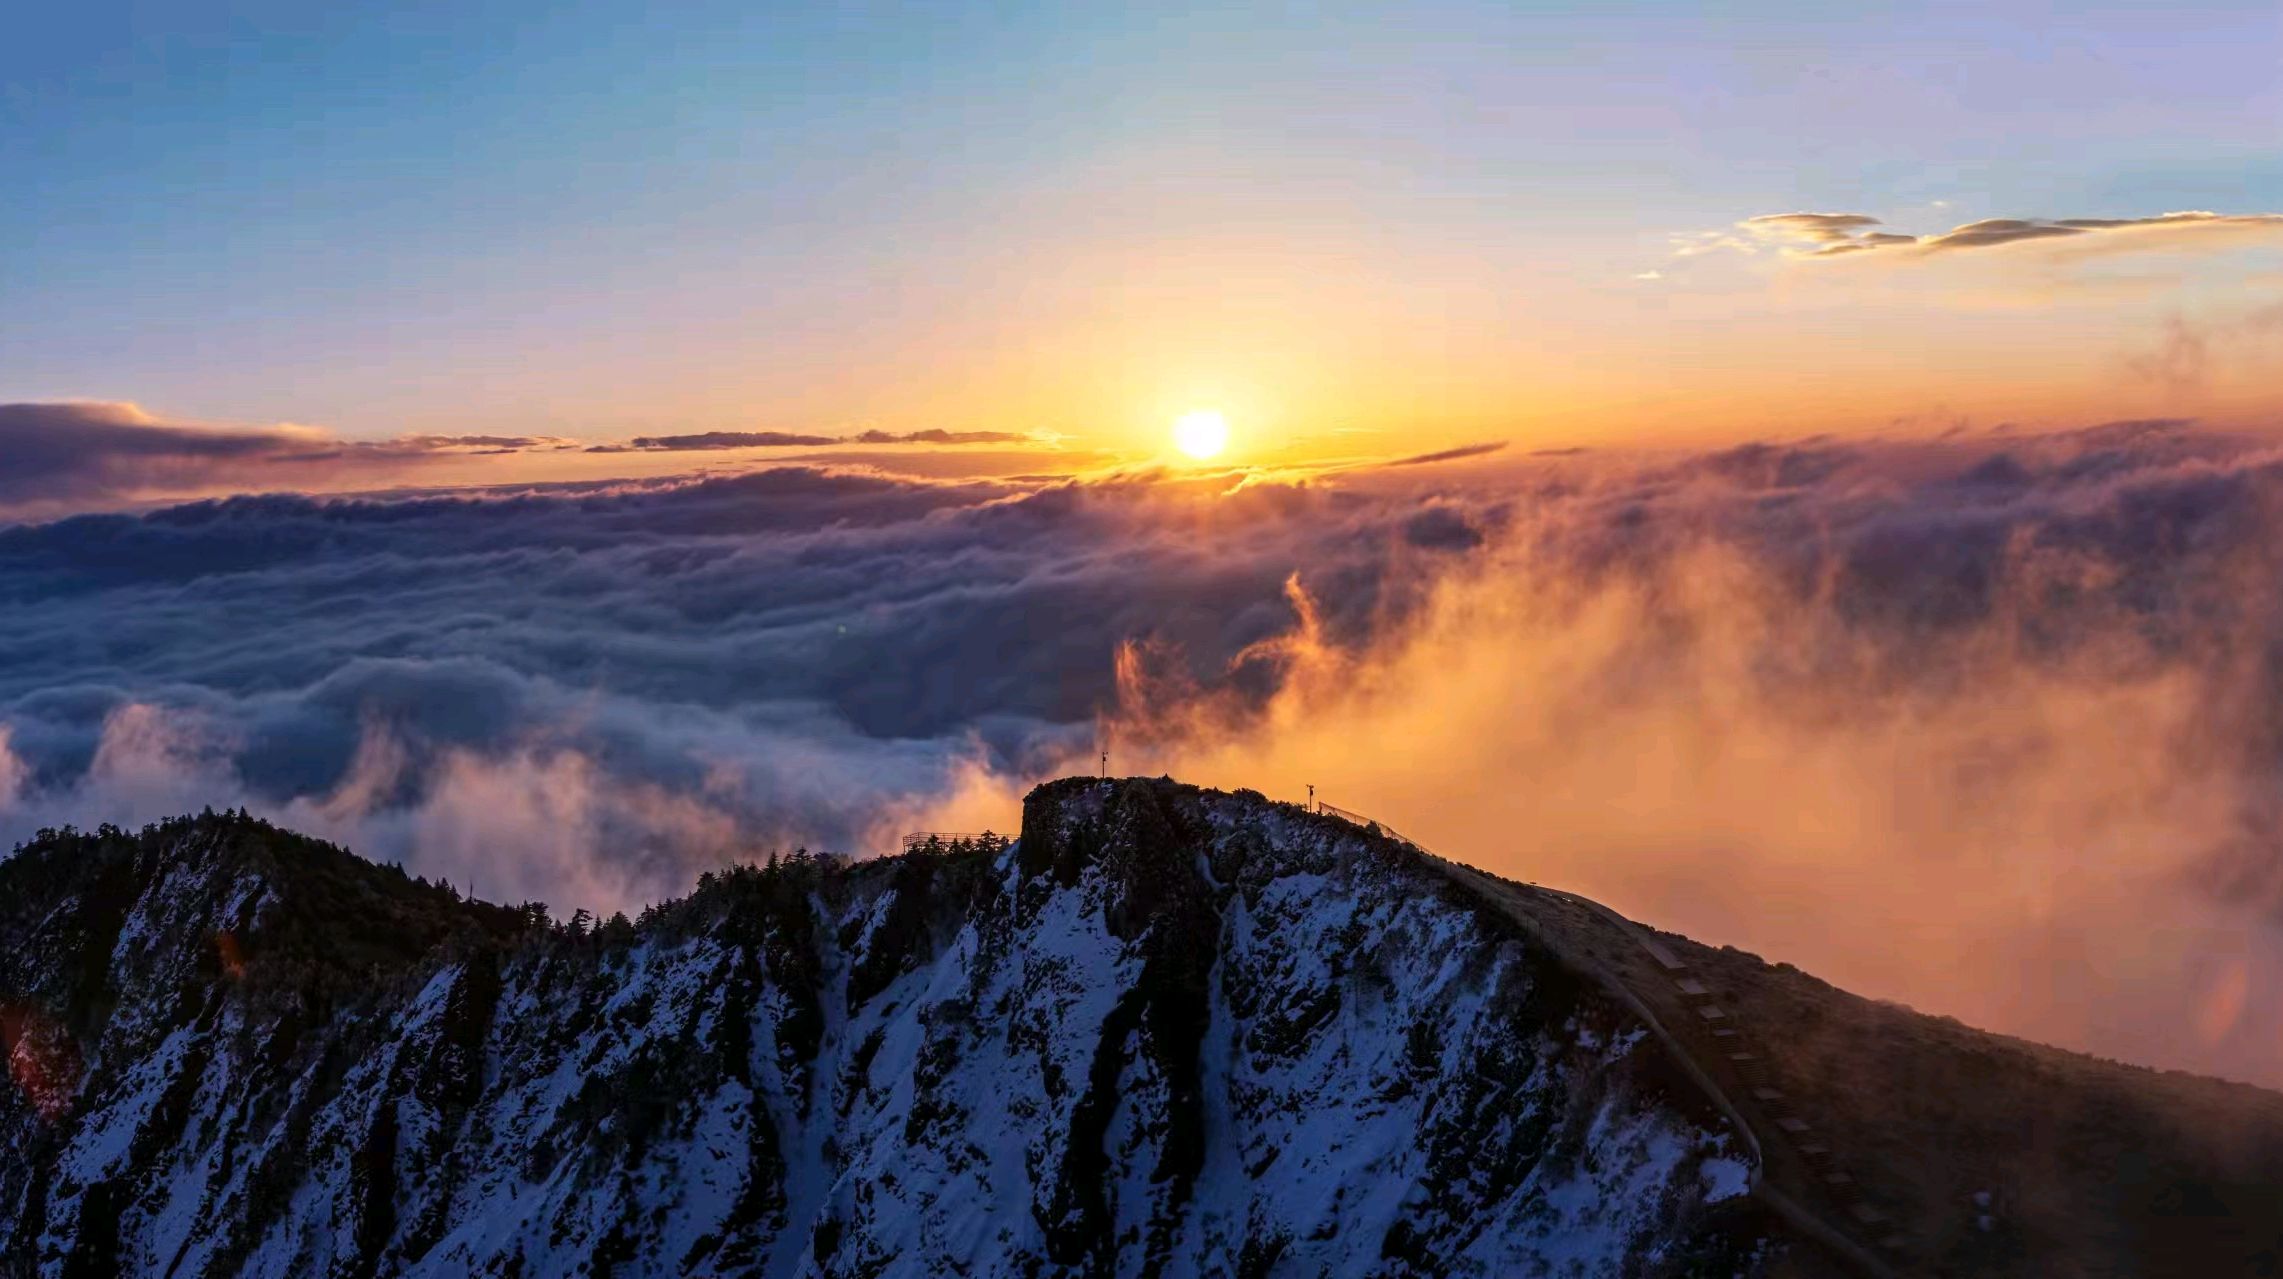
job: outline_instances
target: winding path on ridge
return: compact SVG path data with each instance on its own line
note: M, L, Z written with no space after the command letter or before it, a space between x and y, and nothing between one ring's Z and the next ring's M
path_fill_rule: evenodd
M1386 836L1416 851L1454 881L1486 897L1551 951L1585 972L1637 1014L1669 1054L1731 1124L1753 1155L1749 1184L1753 1197L1801 1234L1819 1244L1860 1273L1879 1279L1894 1279L1896 1268L1815 1212L1789 1190L1771 1183L1765 1175L1772 1142L1797 1179L1822 1186L1818 1197L1843 1201L1848 1215L1863 1228L1888 1228L1888 1215L1862 1197L1853 1176L1844 1170L1768 1074L1766 1061L1709 988L1692 974L1688 965L1641 926L1594 900L1561 890L1503 880L1442 857L1372 818L1321 803L1321 811ZM1534 894L1576 907L1625 937L1671 984L1672 997L1648 997L1610 967L1554 931L1524 895ZM1721 1050L1722 1063L1711 1063L1676 1035L1650 1005L1676 999L1701 1023ZM1908 1239L1889 1230L1877 1244L1890 1254L1907 1248ZM1748 1092L1736 1098L1715 1077L1724 1074L1741 1080ZM1766 1122L1756 1125L1748 1112L1760 1114Z

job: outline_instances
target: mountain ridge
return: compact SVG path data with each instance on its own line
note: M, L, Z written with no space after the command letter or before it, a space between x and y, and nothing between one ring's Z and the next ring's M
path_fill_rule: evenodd
M1526 884L1476 883L1400 842L1296 806L1147 779L1065 779L1032 792L1013 846L850 862L801 856L709 874L691 896L595 926L478 902L236 813L181 819L142 831L46 832L0 866L0 1026L16 1087L0 1092L0 1274L977 1274L1835 1274L1850 1268L1751 1196L1752 1153L1604 977L1661 998L1602 936ZM1965 1240L1905 1182L1879 1189L1911 1234L1899 1268L1947 1273L2042 1273L2046 1219L2007 1200ZM1758 961L1660 933L1756 1016L1770 1001ZM2248 1227L2227 1241L2256 1262ZM1761 1171L1792 1185L1780 1153Z

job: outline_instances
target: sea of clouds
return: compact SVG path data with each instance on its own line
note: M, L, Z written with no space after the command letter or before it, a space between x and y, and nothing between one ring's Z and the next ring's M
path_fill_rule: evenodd
M1090 482L955 483L789 467L735 477L476 497L357 501L262 495L0 528L0 838L61 821L135 823L186 808L240 804L496 896L609 906L682 892L702 867L797 844L868 853L985 777L995 783L959 820L1007 825L1016 809L994 792L1096 756L1097 718L1115 704L1118 647L1131 640L1180 654L1201 685L1265 692L1274 674L1236 659L1293 624L1283 580L1300 564L1327 590L1341 631L1359 645L1420 594L1429 571L1398 566L1449 557L1481 538L1463 510L1319 487L1146 476Z
M682 892L704 867L794 844L877 853L907 828L1006 826L1025 787L1113 750L1113 767L1299 797L1306 783L1456 858L1589 892L1654 923L1783 958L1859 991L2115 1056L2283 1082L2283 701L2283 459L2266 440L2150 421L2046 435L1982 432L1648 453L1479 454L1425 466L949 481L797 465L732 476L359 500L254 496L0 528L0 838L65 821L135 823L185 809L239 804L495 898L611 908Z

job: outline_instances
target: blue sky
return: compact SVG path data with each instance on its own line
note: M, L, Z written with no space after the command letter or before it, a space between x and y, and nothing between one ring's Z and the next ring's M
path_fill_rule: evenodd
M687 5L667 15L607 5L84 5L27 11L0 55L0 154L14 177L0 211L0 399L126 399L189 421L316 423L366 437L462 424L598 436L675 427L996 426L1116 432L1206 395L1296 428L1327 419L1473 429L1558 404L1570 430L1639 414L1620 388L1674 362L1707 316L1762 324L1767 279L1698 280L1696 300L1641 302L1631 276L1659 266L1671 235L1797 208L1872 213L1920 234L1981 217L2142 217L2184 207L2242 214L2283 208L2283 19L2272 5L2200 6L2192 15L2145 6L1298 6L1239 15L1173 6L952 7ZM1814 338L1828 321L1766 314L1755 343ZM1707 394L1748 378L1739 352L1707 348L1686 358L1720 368ZM1975 399L1982 382L1921 399Z

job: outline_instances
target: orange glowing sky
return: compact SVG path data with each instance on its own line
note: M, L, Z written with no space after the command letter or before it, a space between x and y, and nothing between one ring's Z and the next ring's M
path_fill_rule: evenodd
M258 427L311 422L346 440L504 432L597 441L705 430L1040 432L1090 456L1155 457L1176 414L1215 405L1237 426L1231 459L1410 452L1490 437L1542 445L1843 431L1903 422L2051 425L2149 414L2247 422L2277 409L2275 284L2283 277L2280 24L2271 5L2205 5L2191 30L2147 6L2083 6L2058 50L2044 10L2012 4L1901 11L1781 4L1728 13L1623 3L1572 12L1440 3L1402 15L1336 4L1300 17L1172 5L985 16L865 5L814 13L701 3L663 30L632 30L594 9L492 12L327 13L282 7L245 22L189 5L43 13L0 52L12 96L0 146L39 176L0 207L0 401L131 401L170 421ZM461 470L542 479L593 467L528 459Z

